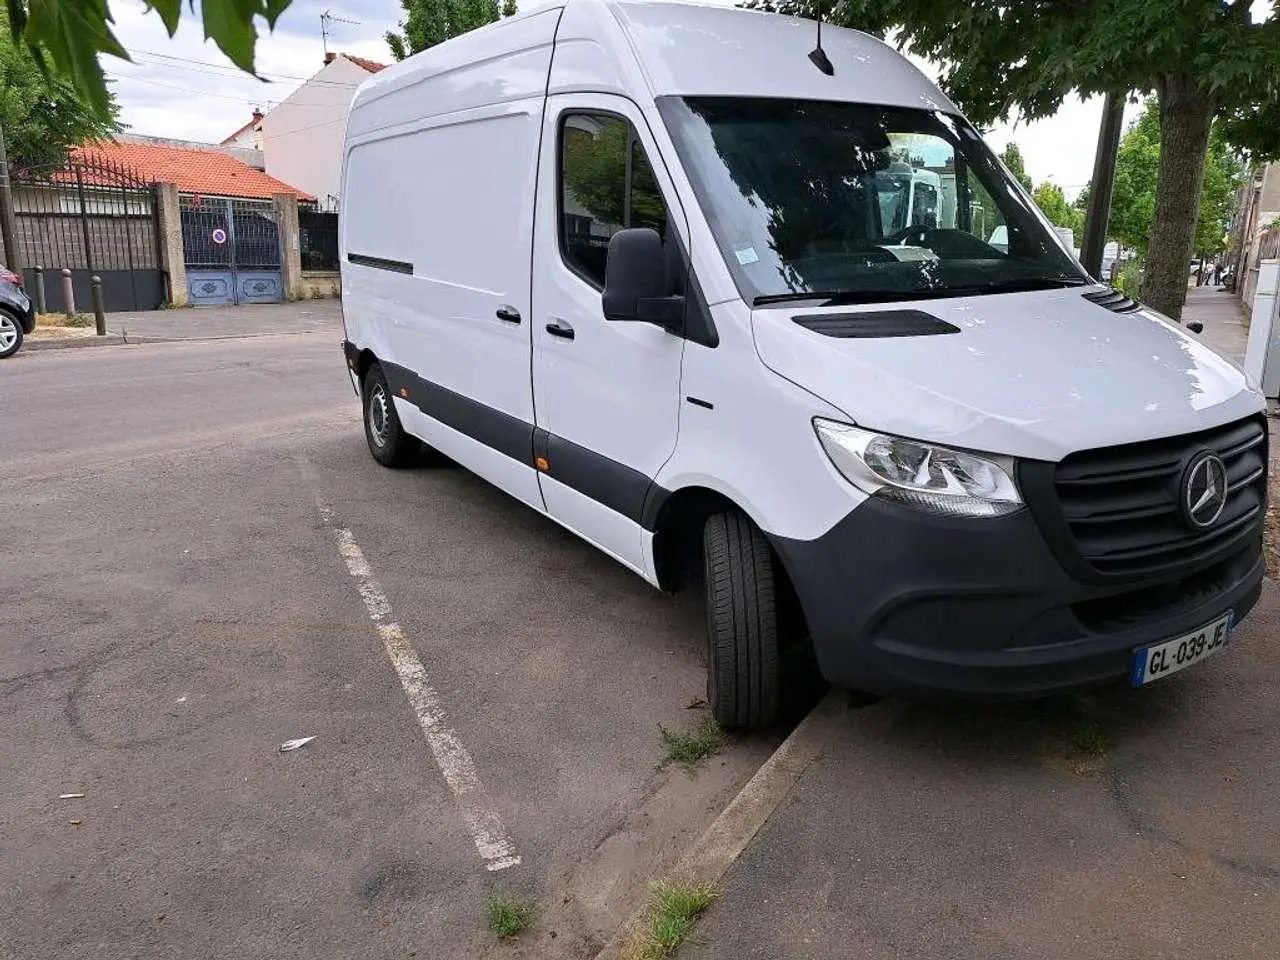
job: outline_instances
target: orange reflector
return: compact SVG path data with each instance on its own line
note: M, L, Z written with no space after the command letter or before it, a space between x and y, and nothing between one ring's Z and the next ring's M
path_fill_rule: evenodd
M401 388L399 392L403 398L408 398L408 393L407 388Z
M540 471L549 471L549 461L545 458L540 456L535 458L535 467Z

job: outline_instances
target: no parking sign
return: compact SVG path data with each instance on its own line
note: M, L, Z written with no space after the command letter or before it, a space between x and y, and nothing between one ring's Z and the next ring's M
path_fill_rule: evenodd
M211 238L213 243L217 245L225 244L227 240L227 232L222 228L216 228L212 231Z

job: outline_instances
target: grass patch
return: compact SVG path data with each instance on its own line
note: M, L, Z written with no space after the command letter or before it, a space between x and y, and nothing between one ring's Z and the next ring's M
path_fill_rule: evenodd
M532 904L518 900L498 891L494 891L490 893L487 905L487 924L490 931L500 938L507 939L517 937L528 928L534 917L534 908Z
M660 725L659 728L665 754L659 764L660 769L672 763L679 763L691 776L699 762L716 751L724 743L724 733L712 718L707 718L700 726L687 733L676 732Z
M1111 743L1111 735L1099 725L1094 723L1090 723L1082 726L1072 732L1069 738L1070 745L1075 752L1086 759L1098 759L1104 757L1110 749Z
M653 884L651 899L642 929L636 932L623 951L623 960L658 960L672 956L690 934L697 920L715 900L716 892L710 884L683 885L666 882Z
M37 315L37 327L87 328L95 325L95 319L93 315L84 313L79 313L69 317L62 313L45 313Z

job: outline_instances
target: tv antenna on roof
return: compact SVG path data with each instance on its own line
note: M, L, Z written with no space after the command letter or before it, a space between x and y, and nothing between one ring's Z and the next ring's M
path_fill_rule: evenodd
M330 10L325 10L320 16L322 32L322 44L324 52L327 58L328 52L327 41L332 34L332 25L334 22L355 25L359 25L360 22L332 14Z

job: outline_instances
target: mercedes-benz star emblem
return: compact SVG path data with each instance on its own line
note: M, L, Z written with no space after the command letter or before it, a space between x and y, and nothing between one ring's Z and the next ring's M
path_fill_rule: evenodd
M1213 453L1204 453L1191 462L1184 476L1182 487L1182 508L1186 520L1194 528L1203 529L1211 526L1218 520L1226 504L1227 484L1226 468L1222 460Z

